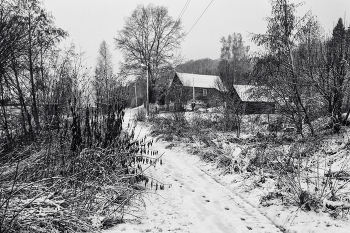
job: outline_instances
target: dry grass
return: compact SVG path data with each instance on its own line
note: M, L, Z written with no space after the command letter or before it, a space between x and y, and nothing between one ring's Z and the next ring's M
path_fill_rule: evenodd
M142 190L135 189L133 178L137 175L133 164L136 148L129 139L122 137L113 143L117 147L109 148L102 148L96 147L84 149L78 154L70 152L70 142L66 141L60 142L56 136L52 135L51 140L39 145L35 143L28 147L23 148L21 152L13 153L14 159L6 159L0 166L0 232L84 232L101 229L112 222L120 222L127 213L133 214L136 209L142 206Z
M274 179L275 186L275 193L269 194L272 198L282 199L283 204L297 206L306 211L314 210L319 211L323 206L333 217L346 216L349 211L350 191L350 169L348 147L350 139L349 135L330 135L327 130L319 132L321 136L312 138L299 138L294 134L279 133L279 135L269 135L266 119L253 117L247 122L249 117L244 119L243 131L249 130L249 136L245 139L239 139L233 136L232 133L220 132L218 125L221 121L212 122L208 117L202 118L198 113L187 122L183 123L179 133L179 122L169 118L160 120L153 125L154 133L167 135L172 138L176 135L182 135L182 141L188 143L188 151L199 156L205 161L214 163L225 174L239 173L246 180L244 186L255 186L247 188L250 190L256 188L268 179ZM334 171L334 163L339 167L338 171ZM261 122L261 127L256 127L256 122ZM234 150L240 148L239 152ZM326 208L324 202L328 203Z

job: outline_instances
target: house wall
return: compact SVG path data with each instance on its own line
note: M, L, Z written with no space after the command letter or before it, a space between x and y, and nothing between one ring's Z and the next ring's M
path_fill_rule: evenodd
M267 102L243 102L245 110L244 113L247 114L271 114L275 113L275 103Z
M187 87L177 84L179 83L174 82L173 83L170 87L167 100L169 101L167 102L172 102L185 104L193 99L193 87ZM208 107L218 106L223 104L223 102L219 91L213 88L205 88L195 87L195 99L201 101L202 101L207 104L208 104ZM203 94L203 89L207 89L207 94L205 97Z

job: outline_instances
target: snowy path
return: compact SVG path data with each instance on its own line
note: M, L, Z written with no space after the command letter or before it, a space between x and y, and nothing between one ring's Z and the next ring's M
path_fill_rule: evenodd
M146 208L143 212L139 214L142 219L141 224L135 224L127 223L118 225L111 229L103 231L104 233L131 232L175 232L208 233L225 232L229 233L252 232L281 232L271 222L254 208L248 204L224 186L216 182L213 178L209 176L197 166L198 160L195 156L179 151L172 149L165 149L167 143L161 142L155 142L152 148L158 150L160 155L165 152L163 159L163 166L158 165L147 170L146 174L156 179L168 184L173 184L170 188L167 185L164 190L150 190L150 182L147 187L151 194L147 195L146 200Z

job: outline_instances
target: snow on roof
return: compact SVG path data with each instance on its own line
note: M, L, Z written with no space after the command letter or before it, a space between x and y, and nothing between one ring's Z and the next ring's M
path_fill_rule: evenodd
M214 88L219 90L219 88L217 84L218 82L221 83L221 80L219 76L211 75L204 75L185 73L178 73L179 72L176 73L180 80L183 85L189 87L193 87L210 88Z
M233 85L237 93L242 101L249 102L275 102L262 94L267 90L265 86L261 86L245 85Z

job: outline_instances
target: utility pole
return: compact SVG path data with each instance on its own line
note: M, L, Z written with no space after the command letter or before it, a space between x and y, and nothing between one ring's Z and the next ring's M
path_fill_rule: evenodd
M137 79L135 79L135 98L136 104L135 102L136 106L134 107L138 107L137 98L138 98L137 95L137 91L136 87L137 83Z
M141 67L146 67L146 78L147 84L145 85L147 85L146 89L147 95L146 108L147 116L149 116L149 79L148 70L148 66L146 62L146 65L142 64Z
M193 101L195 101L195 93L194 80L194 76L193 78Z
M148 69L148 65L146 71L147 85L147 102L146 106L147 110L147 116L149 116L149 78Z

